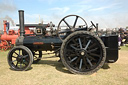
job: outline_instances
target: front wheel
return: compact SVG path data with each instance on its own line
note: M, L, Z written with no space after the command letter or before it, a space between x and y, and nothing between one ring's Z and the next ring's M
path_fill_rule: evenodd
M29 48L28 48L24 46L17 46L13 48L12 48L8 54L8 63L11 68L12 69L18 71L28 70L28 69L31 65L33 61L33 55Z
M106 50L104 45L101 39L94 34L86 31L77 31L71 34L63 41L60 52L61 56L61 58L62 62L67 69L71 72L77 74L91 74L95 72L102 67L106 59Z

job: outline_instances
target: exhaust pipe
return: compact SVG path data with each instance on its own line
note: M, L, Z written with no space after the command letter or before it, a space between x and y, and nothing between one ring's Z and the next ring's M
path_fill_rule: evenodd
M24 36L25 32L24 27L24 10L19 10L19 19L20 31L20 36Z

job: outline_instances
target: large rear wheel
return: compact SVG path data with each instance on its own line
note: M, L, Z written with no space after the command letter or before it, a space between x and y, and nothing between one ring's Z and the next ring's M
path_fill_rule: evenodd
M86 31L77 31L73 33L68 36L63 42L61 48L61 52L60 50L61 58L62 62L67 69L71 72L77 74L91 74L95 72L102 67L105 61L106 57L106 50L104 45L101 39L94 34Z

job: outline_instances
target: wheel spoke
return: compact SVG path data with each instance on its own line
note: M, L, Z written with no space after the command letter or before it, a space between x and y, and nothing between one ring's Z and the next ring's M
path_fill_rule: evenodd
M39 51L34 51L34 55L39 55L40 54Z
M94 43L90 46L89 47L90 49L96 46L96 43Z
M87 39L86 39L84 35L83 41L83 45L86 46Z
M76 50L80 50L72 45L69 46Z
M19 54L15 52L14 53L19 56Z
M75 54L69 53L71 54L66 54L66 56L71 57L73 57L77 55Z
M87 49L91 42L91 40L89 40L85 48L83 49L86 50Z
M20 62L20 68L22 68L22 64Z
M19 50L19 56L20 54L20 48Z
M34 59L37 59L39 57L34 56Z
M95 51L99 48L95 48L87 51L90 52L90 53Z
M71 61L70 59L70 63L76 60L78 57L73 58Z
M78 39L79 41L80 49L82 49L82 46L80 38Z
M87 59L86 57L87 61L91 67L93 66L91 62L88 58Z
M72 40L74 44L78 44L77 43L74 39Z
M13 58L17 58L18 57L12 56Z
M30 61L26 58L25 57L26 62L28 62Z
M83 61L86 67L87 63L86 60L83 56Z
M87 59L83 57L83 61L85 66L85 69L88 69L90 67L87 63Z
M13 60L12 63L13 63L18 60Z
M29 57L28 56L28 55L24 55L23 58Z
M70 53L74 53L72 54L76 53L72 50L70 49L67 49L66 52Z
M73 28L75 28L78 18L78 17L77 15L74 23Z
M17 61L16 66L16 68L19 62Z
M81 59L80 62L79 69L81 69L83 61L83 59Z
M24 62L22 63L25 64L26 67L28 65Z
M35 55L40 55L36 53L35 53Z
M100 57L100 55L94 53L90 53L90 55Z
M64 20L66 19L63 19L63 20L67 26L71 29L70 25Z
M89 59L90 58L95 61L97 60L91 56L88 55L88 54L86 55Z
M80 60L81 57L78 57L75 63L77 66L77 64Z

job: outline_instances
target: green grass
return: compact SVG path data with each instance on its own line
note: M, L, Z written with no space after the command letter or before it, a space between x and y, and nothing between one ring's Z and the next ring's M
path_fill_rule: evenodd
M27 71L15 71L11 70L7 62L7 55L8 51L6 52L0 51L0 85L128 85L128 51L124 50L120 50L119 53L119 58L117 62L109 65L110 68L106 69L101 68L99 71L91 75L76 75L69 72L62 64L63 63L57 62L59 58L54 57L52 58L46 58L52 55L49 55L43 56L42 60L37 64L32 64L31 69Z
M122 49L120 50L124 50L128 51L128 45L124 46L119 47Z

